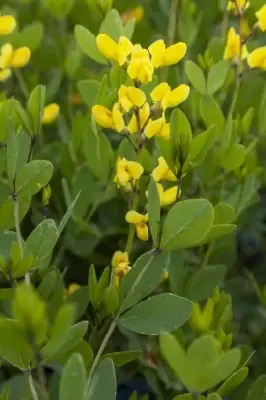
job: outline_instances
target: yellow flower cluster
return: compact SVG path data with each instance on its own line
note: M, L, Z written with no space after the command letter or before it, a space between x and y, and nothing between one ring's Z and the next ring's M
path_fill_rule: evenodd
M29 62L31 53L29 47L21 47L17 49L13 49L12 45L10 43L6 43L1 47L0 52L0 81L6 81L10 77L12 73L11 68L20 68L25 66ZM6 35L12 33L16 26L16 22L13 16L6 15L8 16L0 16L0 35Z
M256 49L249 53L246 46L243 42L240 34L237 34L234 28L230 28L228 32L226 46L224 54L224 58L232 61L237 64L241 60L247 59L247 63L250 68L259 68L265 70L266 68L266 46L263 46ZM228 5L228 9L235 11L237 15L242 15L249 5L249 2L246 0L238 0L234 1L229 1ZM266 4L260 10L255 13L256 19L257 17L257 22L254 26L253 31L256 29L260 29L262 32L266 31ZM253 33L251 31L250 35Z
M131 81L127 86L123 85L119 88L117 99L111 110L97 104L92 107L92 114L95 120L101 127L113 130L122 135L127 135L133 145L135 140L137 153L145 142L154 137L159 137L169 140L170 136L170 125L166 118L166 110L177 106L186 100L189 95L190 90L188 86L184 84L172 89L167 82L163 82L153 88L149 95L143 91L142 85L150 83L156 70L160 68L176 64L185 56L187 48L185 43L180 42L168 47L163 40L157 40L146 49L139 44L133 45L130 40L123 36L116 42L106 34L99 34L96 39L98 48L105 58L125 69ZM137 192L139 188L138 182L144 172L143 166L138 161L131 161L124 158L118 157L116 164L116 172L114 181L118 188L122 187L125 191ZM173 187L166 188L158 181L177 181L176 177L169 168L165 160L160 156L159 164L151 174L156 181L161 207L174 203L180 194L177 184ZM125 218L128 223L134 226L138 237L143 241L147 241L149 237L148 220L148 215L139 213L132 204L132 209L127 212ZM135 139L129 137L131 135L137 135Z
M129 257L127 252L116 251L113 256L112 261L112 266L114 269L114 285L115 287L119 287L119 281L129 272L130 268Z

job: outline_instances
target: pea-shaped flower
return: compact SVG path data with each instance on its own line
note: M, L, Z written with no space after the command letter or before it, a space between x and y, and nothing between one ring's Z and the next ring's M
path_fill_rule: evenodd
M151 55L151 62L155 69L156 68L173 65L178 63L179 61L183 59L187 51L187 47L185 43L179 42L167 48L165 42L162 40L158 40L150 45L148 49Z
M130 211L128 211L125 218L128 223L131 224L135 225L135 227L138 238L144 241L147 241L149 236L147 221L148 223L148 215L146 214L144 215L137 212L133 210Z

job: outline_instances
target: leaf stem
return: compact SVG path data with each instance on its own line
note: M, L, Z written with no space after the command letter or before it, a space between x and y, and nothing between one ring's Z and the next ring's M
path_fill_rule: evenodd
M170 47L173 43L174 43L176 34L177 26L177 13L179 5L179 0L172 0L171 3L169 11L168 23L167 38L167 42ZM162 74L162 79L163 81L167 81L168 77L169 69L169 67L165 68Z
M33 400L39 400L39 398L35 388L31 373L31 371L28 371L28 381L31 394Z
M28 98L29 96L29 91L26 83L21 72L18 68L16 68L13 70L17 80L22 93L27 101Z
M19 219L19 208L18 199L17 195L13 195L14 213L15 227L16 231L17 241L19 246L20 254L21 259L25 258L24 257L23 245L21 233Z

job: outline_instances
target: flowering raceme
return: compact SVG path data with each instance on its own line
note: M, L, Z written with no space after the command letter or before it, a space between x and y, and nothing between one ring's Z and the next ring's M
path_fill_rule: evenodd
M116 164L116 174L114 180L114 181L118 187L122 186L127 188L131 188L132 185L135 185L136 181L140 178L144 171L144 170L141 164L137 162L131 161L129 161L124 158L122 158L118 157Z
M136 229L136 231L138 238L144 241L147 241L149 236L147 221L148 223L148 215L146 214L144 215L137 212L133 210L131 210L127 212L126 217L125 217L127 222L134 225Z

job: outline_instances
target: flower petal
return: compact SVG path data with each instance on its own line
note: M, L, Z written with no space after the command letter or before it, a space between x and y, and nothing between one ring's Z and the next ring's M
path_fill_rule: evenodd
M187 51L187 46L186 44L182 42L179 42L167 48L163 56L163 65L166 66L177 64L179 61L183 59Z
M96 43L99 50L106 58L112 60L117 61L117 50L118 46L116 42L109 36L106 34L98 34L96 38Z

